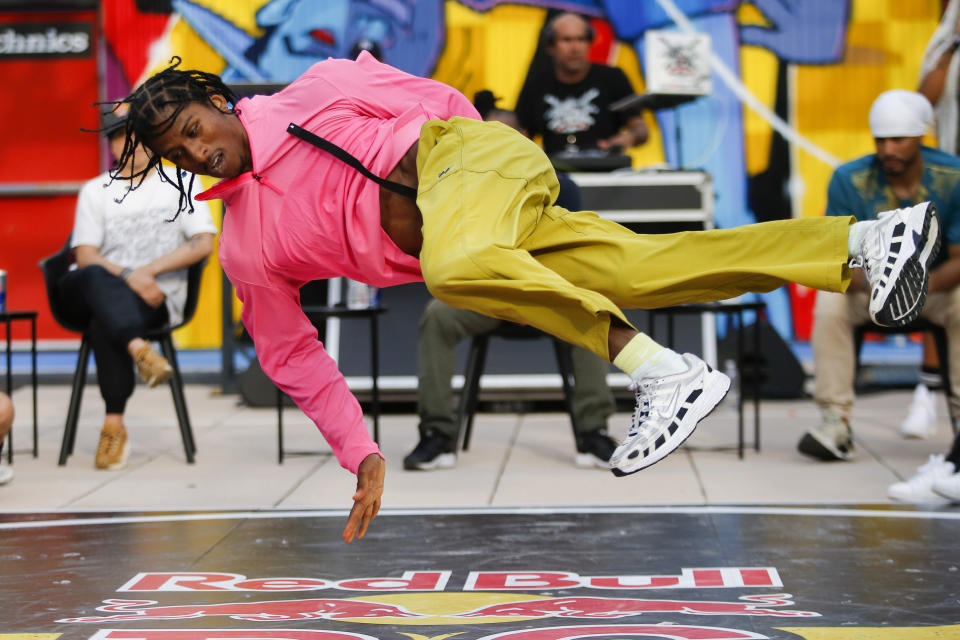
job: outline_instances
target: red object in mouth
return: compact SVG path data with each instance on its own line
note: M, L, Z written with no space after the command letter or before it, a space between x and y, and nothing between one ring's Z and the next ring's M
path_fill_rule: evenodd
M309 32L311 37L324 43L330 45L335 44L335 38L333 33L327 29L314 29Z

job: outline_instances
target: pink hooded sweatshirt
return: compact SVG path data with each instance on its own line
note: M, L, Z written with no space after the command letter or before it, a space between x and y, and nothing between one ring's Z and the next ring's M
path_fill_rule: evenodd
M250 140L253 170L223 181L195 197L199 200L222 199L226 206L219 248L219 259L243 304L242 321L254 340L263 371L316 423L343 467L356 474L362 459L380 451L369 435L359 405L331 357L324 350L317 331L300 309L299 288L308 281L343 276L379 287L423 280L418 260L402 252L380 227L379 186L331 155L287 133L287 126L293 122L347 150L376 175L386 177L415 142L425 121L460 116L479 119L479 114L464 96L445 84L407 74L377 61L366 51L355 61L331 59L316 64L278 94L239 100L235 108Z

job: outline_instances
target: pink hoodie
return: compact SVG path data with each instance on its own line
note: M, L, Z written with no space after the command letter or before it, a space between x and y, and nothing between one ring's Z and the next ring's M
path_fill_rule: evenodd
M419 261L399 250L380 227L379 186L333 156L287 133L287 126L293 122L347 150L377 175L386 177L419 137L421 127L427 120L461 116L479 119L479 115L466 97L445 84L407 74L377 61L366 51L355 61L331 59L316 64L278 94L239 100L236 109L250 140L253 170L223 181L195 197L199 200L222 199L226 206L218 257L243 304L242 321L254 340L260 364L269 377L317 424L342 466L355 474L362 459L380 451L368 434L359 405L333 361L318 340L318 332L301 311L298 289L307 281L342 276L380 287L422 280Z

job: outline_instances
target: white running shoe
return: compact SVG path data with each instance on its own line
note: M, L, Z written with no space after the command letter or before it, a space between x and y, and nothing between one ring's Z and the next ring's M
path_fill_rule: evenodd
M612 471L617 476L632 474L656 463L678 448L692 433L699 422L709 414L725 396L730 386L730 379L724 374L713 369L695 355L684 353L683 357L689 368L685 372L665 377L644 379L631 387L636 393L636 405L629 433L610 459Z
M950 475L941 476L934 479L932 489L937 495L952 501L960 502L960 473L954 473Z
M939 225L933 203L925 202L914 206L879 213L877 221L866 233L861 245L861 252L851 260L850 267L864 267L872 291L869 304L869 313L874 323L885 326L902 326L914 321L924 304L929 282L929 266L938 253L940 240Z
M935 433L937 417L936 404L934 394L930 392L926 385L920 383L915 389L908 414L901 425L900 432L904 438L926 439Z
M944 455L931 455L928 462L918 468L914 476L904 481L893 484L888 489L888 495L891 499L902 502L915 503L940 504L945 502L945 498L935 493L933 489L934 483L941 479L945 479L954 474L955 468L953 463L945 461Z
M11 467L6 465L0 464L0 486L8 483L12 480L14 476L14 472Z

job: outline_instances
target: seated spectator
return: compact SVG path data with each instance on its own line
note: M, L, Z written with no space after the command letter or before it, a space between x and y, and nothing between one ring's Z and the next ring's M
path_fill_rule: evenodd
M870 129L875 140L876 152L840 166L835 170L828 188L827 215L855 215L859 221L874 219L879 212L896 207L905 207L928 200L934 203L943 243L932 264L928 296L920 315L946 328L952 360L960 363L960 240L960 158L922 145L922 137L932 124L933 112L930 103L919 93L901 90L883 92L873 103L869 116ZM822 412L821 424L807 431L797 446L801 452L821 460L851 460L855 454L850 419L854 398L854 364L853 327L868 321L869 286L861 270L856 270L847 293L819 292L815 308L812 342L815 365L815 400ZM960 366L951 367L952 404L955 415L960 415Z
M542 136L542 146L549 157L562 152L593 150L618 150L643 144L650 134L640 111L615 112L609 108L612 103L635 94L629 80L621 69L591 62L587 57L594 33L588 21L575 13L561 13L548 22L543 33L543 41L551 61L550 72L542 73L533 65L520 92L516 107L517 116L521 127L531 137Z
M468 310L453 308L437 300L431 300L425 309L419 325L418 360L418 404L420 440L414 450L404 458L404 468L408 470L423 470L454 467L460 428L452 404L452 379L455 363L455 348L459 342L495 329L503 321ZM606 433L607 419L615 410L614 397L606 382L609 364L584 348L574 347L572 353L574 379L573 403L577 427L575 464L580 467L609 467L608 462L617 445Z
M173 373L170 364L143 337L148 330L181 320L187 291L186 268L211 254L216 230L207 203L195 203L193 213L180 213L179 194L152 172L131 192L127 180L112 180L107 172L83 185L78 199L71 245L75 249L76 267L63 276L57 284L57 294L65 307L74 313L73 322L85 326L97 366L97 380L107 410L94 463L97 469L118 469L125 466L129 447L123 416L126 404L134 389L134 362L142 380L152 387L167 381ZM126 138L126 120L109 111L102 116L101 126L115 160L121 157ZM148 163L147 152L138 147L118 175L134 175Z
M437 300L431 300L426 307L419 323L418 360L418 404L420 441L413 451L404 458L404 468L408 470L422 470L454 467L460 426L457 422L452 403L452 379L455 363L455 347L460 342L493 330L503 321L470 310L453 308ZM606 433L607 419L615 410L615 400L606 380L609 367L606 361L582 348L574 347L572 353L574 380L573 403L577 427L575 465L582 467L599 466L605 468L617 445ZM477 109L485 120L498 121L518 129L515 113L496 107L496 99L490 91L480 91L474 98ZM569 177L559 174L560 192L556 205L571 210L580 210L579 188Z
M14 408L11 399L7 394L0 392L0 454L2 454L5 441L12 427L14 416ZM0 463L0 486L10 482L15 474L10 466Z

